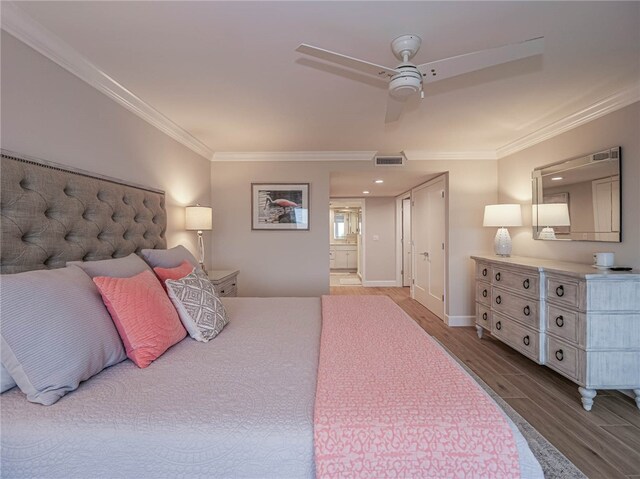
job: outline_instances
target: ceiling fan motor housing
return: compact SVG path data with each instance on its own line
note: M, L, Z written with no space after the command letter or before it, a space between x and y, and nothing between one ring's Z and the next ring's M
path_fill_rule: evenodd
M411 65L409 66L402 66L398 67L399 72L397 75L393 76L389 84L389 91L392 96L398 98L405 98L421 90L422 86L422 76L415 66Z
M406 61L415 55L421 46L421 39L418 35L412 34L405 35L402 35L394 39L391 43L391 47L392 51L397 58L402 61ZM403 58L406 54L407 58Z

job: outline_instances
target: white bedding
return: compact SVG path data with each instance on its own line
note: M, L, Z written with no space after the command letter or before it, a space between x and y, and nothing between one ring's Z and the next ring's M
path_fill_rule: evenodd
M206 344L187 338L172 348L148 368L140 370L129 360L105 370L53 405L46 407L28 402L17 388L0 396L2 477L114 478L119 477L231 477L313 477L313 412L321 321L320 298L224 298L231 321L218 337Z

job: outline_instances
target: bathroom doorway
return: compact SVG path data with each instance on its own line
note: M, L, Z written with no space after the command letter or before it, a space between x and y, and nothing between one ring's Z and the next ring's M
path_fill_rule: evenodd
M330 272L330 286L361 286L364 274L363 255L363 217L364 201L360 199L346 199L330 198L329 226L330 244L329 258Z

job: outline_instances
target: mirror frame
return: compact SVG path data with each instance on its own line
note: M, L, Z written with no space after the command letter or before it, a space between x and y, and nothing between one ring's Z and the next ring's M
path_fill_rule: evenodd
M622 241L622 213L621 158L621 148L619 146L588 155L561 161L541 166L534 169L531 175L532 181L532 231L533 239L537 240L554 241L581 241L618 243ZM618 220L620 225L616 239L599 239L555 238L541 237L543 225L539 225L536 215L536 207L542 203L543 194L542 177L545 176L579 168L583 168L601 161L609 161L616 165L618 173L620 186L618 193L619 216ZM604 233L606 232L576 232L576 234L580 233L593 234Z

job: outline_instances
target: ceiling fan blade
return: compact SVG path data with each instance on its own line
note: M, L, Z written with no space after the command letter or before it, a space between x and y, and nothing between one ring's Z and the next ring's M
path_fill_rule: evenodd
M417 67L423 75L423 82L428 83L448 78L508 62L543 53L544 41L544 37L539 37L512 44L462 55L456 56L419 65Z
M368 74L383 78L389 78L398 73L392 68L386 67L323 49L306 44L302 44L295 50L301 53L334 63L362 72Z
M385 123L391 123L396 121L400 118L404 105L405 101L395 98L390 95L388 95L386 115L385 118Z

